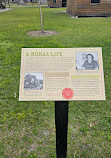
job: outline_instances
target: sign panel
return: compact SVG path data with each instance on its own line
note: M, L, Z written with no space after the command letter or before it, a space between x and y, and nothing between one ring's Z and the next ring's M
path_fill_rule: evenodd
M103 71L102 52L102 48L24 48L22 49L21 60L21 70L19 100L22 101L34 101L51 100L55 101L72 100L105 100L104 76Z

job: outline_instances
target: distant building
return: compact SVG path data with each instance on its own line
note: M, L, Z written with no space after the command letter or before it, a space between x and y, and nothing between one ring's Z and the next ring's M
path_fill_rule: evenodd
M66 7L66 0L48 0L48 7L52 8L65 7Z
M13 0L13 2L21 4L28 3L39 3L39 0ZM47 0L41 0L41 4L47 4Z
M73 15L74 16L111 16L111 0L67 0L67 12Z

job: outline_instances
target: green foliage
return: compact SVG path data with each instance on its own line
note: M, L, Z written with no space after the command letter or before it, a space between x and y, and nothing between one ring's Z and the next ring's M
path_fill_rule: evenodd
M0 125L0 158L7 158L17 157L24 158L51 158L55 157L55 125L54 102L18 102L19 92L20 69L21 57L21 48L56 48L89 47L102 47L103 51L104 71L105 77L106 97L106 101L84 101L82 102L70 101L69 106L69 117L68 140L68 158L111 158L111 85L111 18L72 18L67 14L57 11L63 11L66 9L60 8L46 8L45 13L44 30L53 30L58 32L58 34L45 37L31 37L27 35L27 32L35 30L40 30L40 22L39 9L34 7L22 8L17 7L8 12L4 12L0 13L0 62L1 66L0 91Z

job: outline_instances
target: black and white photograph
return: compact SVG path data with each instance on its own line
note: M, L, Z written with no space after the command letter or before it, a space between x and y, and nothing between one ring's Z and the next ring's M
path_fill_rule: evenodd
M98 56L98 52L76 52L76 70L98 70L99 69Z
M25 89L30 89L43 90L43 73L25 73L25 77L24 86Z

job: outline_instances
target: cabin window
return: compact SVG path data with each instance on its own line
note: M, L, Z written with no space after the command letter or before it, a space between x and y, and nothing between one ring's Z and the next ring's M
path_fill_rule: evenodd
M91 3L100 3L100 0L91 0Z
M56 0L53 0L53 3L56 3Z

